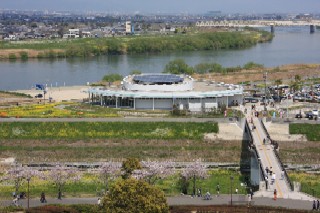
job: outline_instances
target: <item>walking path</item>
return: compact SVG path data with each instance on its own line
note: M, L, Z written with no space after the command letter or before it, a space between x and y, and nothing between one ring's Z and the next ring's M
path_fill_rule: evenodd
M312 210L312 202L304 200L282 199L277 199L275 202L273 199L264 197L255 197L255 195L249 205L262 206L267 206L282 207L290 209ZM231 195L220 195L219 197L213 196L212 200L204 200L201 198L191 198L190 196L168 197L167 201L170 206L175 205L230 205ZM60 200L55 198L47 198L48 203L42 203L37 199L30 199L30 207L40 206L50 204L62 204L66 205L71 204L97 204L98 197L94 198L65 198ZM232 198L233 202L231 203L234 205L248 205L248 200L246 195L233 195ZM11 205L12 201L7 200L3 201L0 201L0 206L6 206ZM19 201L19 202L23 207L27 207L27 199L24 199Z

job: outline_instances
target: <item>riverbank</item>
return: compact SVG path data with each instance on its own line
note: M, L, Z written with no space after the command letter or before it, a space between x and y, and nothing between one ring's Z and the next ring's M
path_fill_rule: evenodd
M0 42L0 59L7 59L14 60L18 59L25 60L29 58L57 58L86 57L104 55L144 54L153 53L190 51L232 49L242 49L247 48L262 42L267 42L272 40L273 34L263 31L246 31L244 32L223 32L175 34L167 35L146 35L105 38L87 38L66 40L68 39L50 40L3 41Z
M294 81L294 76L298 75L304 80L317 81L320 77L320 64L287 64L289 65L284 65L276 67L266 68L261 69L243 70L232 73L223 74L219 73L201 74L197 74L193 76L193 78L219 82L224 82L230 84L240 84L244 83L244 84L252 82L258 83L259 82L263 82L263 74L267 73L267 80L268 84L275 84L274 81L281 79L284 84L290 84L291 81Z

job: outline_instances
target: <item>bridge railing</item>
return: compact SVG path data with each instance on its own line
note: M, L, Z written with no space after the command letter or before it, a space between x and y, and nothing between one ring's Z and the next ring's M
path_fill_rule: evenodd
M262 175L263 182L264 180L266 184L266 188L268 188L268 183L266 179L266 177L264 173L264 169L260 161L258 160L261 159L255 145L254 146L252 132L251 133L250 129L247 119L245 122L245 128L247 129L249 140L250 149L252 149L253 150L255 155L259 162L260 178Z
M287 183L292 191L294 190L293 185L291 181L283 164L280 158L279 154L276 149L275 147L273 150L273 151L276 157L281 169L284 173L285 179ZM262 120L261 118L260 121L263 129L265 132L267 136L270 140L273 145L278 143L273 140L272 140L265 126L263 121Z

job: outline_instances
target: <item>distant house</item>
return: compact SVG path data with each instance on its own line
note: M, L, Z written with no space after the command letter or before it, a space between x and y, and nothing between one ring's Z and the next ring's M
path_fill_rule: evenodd
M3 39L7 40L17 40L17 36L14 34L9 34L8 36Z
M25 33L25 38L30 39L34 39L35 37L35 36L34 32L29 32Z
M80 30L78 29L69 29L69 32L65 34L63 34L63 38L65 39L72 38L79 38L80 36Z
M82 31L81 36L83 38L91 38L92 36L91 32L89 31Z

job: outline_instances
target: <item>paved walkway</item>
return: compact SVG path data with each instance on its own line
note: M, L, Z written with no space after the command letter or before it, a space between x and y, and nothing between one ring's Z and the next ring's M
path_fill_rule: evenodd
M254 196L251 202L251 205L262 206L267 206L282 207L290 209L312 210L312 201L301 200L283 199L277 199L275 202L273 199L264 197L256 197ZM214 196L211 200L204 200L201 198L191 198L190 196L168 197L167 200L169 205L226 205L230 205L231 195L221 195L218 197ZM30 199L30 207L45 205L50 204L97 204L98 198L67 198L60 200L53 198L48 198L47 200L48 202L44 204L40 203L39 199ZM248 203L247 195L232 195L233 205L247 205ZM10 205L12 201L7 200L5 201L0 201L0 205L6 206ZM23 207L27 207L27 199L22 199L24 200L20 200L20 203Z
M306 200L310 201L314 199L310 196L302 193L297 192L293 192L289 186L288 182L286 178L283 174L281 165L274 152L273 147L267 139L267 134L264 129L259 119L253 116L251 112L251 105L248 109L247 119L250 121L252 117L252 121L254 122L249 124L251 130L253 125L257 128L251 131L253 138L254 145L255 145L260 158L260 164L262 165L263 171L261 171L267 179L268 190L260 190L256 195L262 197L267 197L271 198L274 197L274 190L276 190L278 198ZM265 168L267 167L272 170L273 175L267 174ZM276 177L273 183L272 181L272 176ZM264 138L267 141L264 144Z

